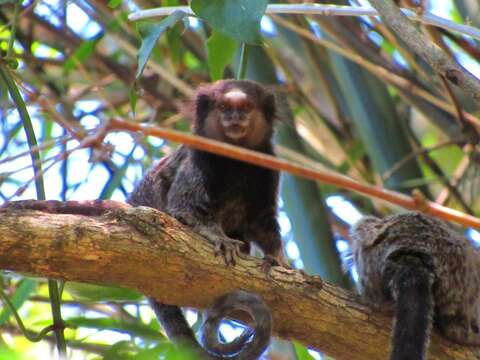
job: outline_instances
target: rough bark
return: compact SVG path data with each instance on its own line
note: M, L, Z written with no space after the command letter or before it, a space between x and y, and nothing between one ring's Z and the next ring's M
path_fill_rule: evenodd
M100 216L53 214L32 210L0 209L0 268L37 276L102 284L113 284L135 289L162 302L199 308L207 308L214 298L237 288L259 293L272 309L275 334L283 338L294 339L310 347L320 350L337 359L386 359L392 320L388 314L382 314L360 304L354 296L348 292L296 271L275 267L269 278L259 270L260 260L250 257L240 260L234 268L227 268L220 257L213 257L213 248L208 242L168 216L152 209L140 207L127 209L118 209ZM477 359L480 351L453 344L435 335L430 348L430 359Z

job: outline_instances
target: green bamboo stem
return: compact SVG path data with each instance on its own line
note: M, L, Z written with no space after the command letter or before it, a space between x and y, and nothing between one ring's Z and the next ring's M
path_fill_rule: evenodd
M240 56L239 65L236 78L239 80L245 79L246 71L247 71L248 59L248 46L246 43L242 43L240 52Z
M18 23L18 18L21 6L21 0L17 0L15 5L10 36L7 50L6 55L7 58L11 56L13 51L14 39L15 39L17 23Z
M44 200L46 199L40 159L40 152L31 151L37 147L37 141L31 120L18 88L8 70L1 62L0 64L0 77L5 83L21 117L29 146L35 178L35 183L37 198L39 200ZM61 359L66 358L66 343L64 335L64 329L65 325L61 316L61 305L57 282L54 280L48 280L49 295L50 297L53 322L52 328L55 333L57 348Z

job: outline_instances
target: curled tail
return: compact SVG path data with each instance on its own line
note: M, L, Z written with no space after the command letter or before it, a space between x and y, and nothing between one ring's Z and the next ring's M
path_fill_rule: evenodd
M237 290L218 299L213 306L207 313L206 320L204 326L202 340L209 352L220 358L224 358L227 355L229 359L242 360L251 360L259 358L269 345L272 328L272 322L271 313L268 307L258 295L239 290ZM254 328L245 331L239 338L232 342L227 344L219 342L218 337L218 329L223 318L235 311L242 311L249 314L255 324Z
M205 350L198 343L193 332L186 321L179 307L159 303L151 300L151 304L161 324L168 336L173 342L184 344L195 350L206 359L254 360L259 358L269 345L272 328L272 320L270 310L259 296L238 289L217 299L211 309L208 310L202 333L202 340ZM221 321L227 316L239 311L247 313L255 323L254 327L247 330L235 340L229 343L223 343L219 341L218 332Z
M174 343L188 346L191 349L199 353L203 353L204 351L198 343L192 330L188 324L179 306L167 305L150 299L150 303L161 325L169 339L171 339Z
M425 359L429 341L434 307L434 302L432 290L434 279L433 273L426 267L420 258L414 255L405 255L400 258L388 264L385 272L387 283L385 283L395 303L395 319L392 340L392 347L390 360L421 360Z

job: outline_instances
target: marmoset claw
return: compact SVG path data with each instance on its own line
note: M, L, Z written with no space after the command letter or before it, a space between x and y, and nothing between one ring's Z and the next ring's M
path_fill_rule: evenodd
M228 266L232 265L233 267L236 263L236 258L240 256L240 247L243 243L242 241L229 238L220 238L215 241L215 256L221 255L224 259L226 265Z
M263 261L261 267L262 272L269 274L271 270L272 267L276 266L280 266L288 267L288 264L285 266L284 262L279 259L278 257L268 254L264 256Z

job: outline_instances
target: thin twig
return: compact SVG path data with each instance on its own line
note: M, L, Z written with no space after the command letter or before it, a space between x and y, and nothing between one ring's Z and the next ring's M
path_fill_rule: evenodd
M453 173L450 183L453 186L457 186L465 175L471 164L471 153L467 153L462 159L457 167ZM450 196L450 191L446 186L439 194L436 199L436 202L440 204L445 204ZM467 147L469 146L471 145L467 145Z
M403 166L411 160L422 154L435 151L451 145L457 145L460 143L465 141L464 139L460 139L456 140L454 139L452 140L448 140L430 147L426 147L417 149L418 150L413 151L397 162L389 169L382 175L382 180L384 181L388 180L391 176Z
M464 115L462 109L461 105L450 84L447 80L445 76L441 75L440 74L440 78L446 90L449 97L451 103L455 108L457 114L456 118L459 123L461 129L463 133L467 139L465 140L469 143L474 144L478 143L479 139L479 131L470 123L466 120Z
M28 187L32 181L37 181L37 179L41 177L56 164L61 161L64 160L74 152L74 151L90 147L95 148L99 148L104 138L108 133L106 129L105 125L101 125L100 127L96 129L94 133L86 137L81 141L79 145L67 151L58 154L50 158L44 160L44 163L48 161L53 160L53 162L47 166L35 172L33 177L20 187L12 196L8 198L8 202L9 201L17 196L21 195ZM41 165L42 160L38 159L38 161ZM34 162L34 167L38 163ZM101 148L105 149L105 145ZM16 171L23 170L21 169Z
M40 159L39 162L36 161L30 164L25 165L19 168L9 171L0 174L2 178L7 178L15 174L31 168L40 164L46 165L45 164L50 161L54 161L54 163L58 162L58 160L62 155L64 153L60 153L49 157L44 159ZM26 188L22 190L21 193L17 193L12 196L17 196L21 194L30 184L34 179L35 178L31 178L27 183L25 183L22 187ZM46 169L41 172L43 175L46 171ZM50 166L47 167L50 168Z
M418 96L441 109L453 115L456 115L456 109L450 104L432 94L428 91L413 83L405 78L395 74L379 65L373 63L367 60L363 57L344 48L330 41L317 37L310 31L299 27L291 22L284 19L278 16L272 16L274 21L284 27L315 43L320 45L341 55L364 68L383 80L396 87ZM476 117L469 113L463 111L466 120L480 130L480 122Z
M163 79L164 79L185 96L191 96L194 92L191 86L186 82L182 80L178 77L174 75L171 69L167 69L164 64L159 63L150 59L146 66L152 69L156 73ZM111 36L115 42L116 45L134 59L136 59L138 55L138 49L133 45L115 33L110 33L109 36Z
M445 207L430 201L425 201L420 210L417 202L411 197L401 193L385 189L381 187L365 184L333 171L314 169L297 164L262 153L236 146L205 138L159 127L145 126L112 118L108 127L108 131L126 131L163 138L171 141L178 142L197 149L213 153L278 171L285 171L298 176L346 189L395 204L407 209L423 211L429 214L470 227L480 228L480 218L475 217L456 210Z
M63 144L73 139L70 135L66 135L41 143L41 144L26 151L10 156L0 159L0 164L7 163L15 160L19 158L30 154L33 152L38 152L43 150L51 146L57 146ZM47 159L43 160L47 162Z
M437 178L442 184L448 188L451 193L455 198L466 213L473 215L474 213L472 209L469 205L465 200L462 194L458 188L452 185L449 178L445 174L441 167L437 163L431 156L430 152L421 152L421 157L425 163L437 177ZM409 128L409 134L415 150L421 149L422 145L413 132Z
M110 349L110 345L105 345L90 343L86 342L82 340L67 340L67 345L69 348L86 351L91 353L95 353L100 355L104 355ZM24 335L16 326L5 324L2 327L2 333L6 333L14 335ZM55 343L55 337L50 335L42 335L38 332L33 331L29 330L30 335L33 337L43 336L41 340L46 341L54 345Z
M475 101L480 102L480 80L476 78L463 68L456 62L447 55L437 46L427 39L409 20L391 0L369 0L370 4L377 9L384 23L392 29L400 39L402 39L407 45L411 49L425 61L438 73L445 77L452 83L458 86L471 96Z
M468 54L474 59L477 61L480 61L480 48L476 47L474 42L463 37L459 35L453 34L445 30L440 30L441 34L447 37L454 42L461 48L462 48L464 52Z
M0 289L0 297L5 307L8 308L13 315L21 332L29 341L34 342L38 342L42 340L49 332L54 331L55 327L54 325L50 325L45 327L38 333L33 333L26 328L16 308L5 293Z
M347 6L320 4L271 4L267 6L266 14L295 14L312 15L335 16L379 16L379 13L374 9L365 7ZM421 16L408 9L402 9L403 13L412 20L470 36L480 40L480 30L469 25L459 24L437 16L428 12L423 12ZM132 13L128 17L129 21L134 21L157 17L167 16L178 10L182 11L190 15L195 15L189 6L176 6L172 7L165 7L143 10Z
M36 4L42 0L33 0L29 5L22 9L22 10L19 15L19 19L21 17L23 17L34 8L35 8ZM8 27L12 25L15 19L13 18L12 18L0 26L0 33L4 32L4 30ZM21 5L21 1L17 1L20 3Z

